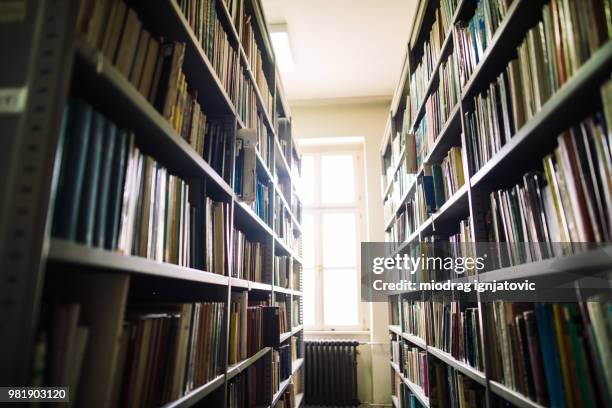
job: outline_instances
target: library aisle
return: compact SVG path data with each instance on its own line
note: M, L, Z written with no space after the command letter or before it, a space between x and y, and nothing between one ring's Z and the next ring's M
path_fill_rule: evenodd
M137 407L286 408L328 407L399 408L611 407L612 403L612 8L611 0L146 0L0 0L0 293L0 404L11 406Z

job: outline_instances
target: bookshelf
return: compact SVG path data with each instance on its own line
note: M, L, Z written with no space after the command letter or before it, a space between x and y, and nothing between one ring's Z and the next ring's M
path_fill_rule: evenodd
M491 204L497 191L515 191L512 186L523 183L523 176L532 171L542 171L544 157L559 150L560 134L590 121L594 112L609 112L609 81L612 70L612 42L607 31L578 61L568 60L574 65L563 81L558 70L561 63L556 59L542 71L537 71L540 55L548 55L556 46L530 54L534 77L547 84L532 93L534 107L519 125L513 121L518 113L514 105L508 115L511 129L505 142L499 143L482 163L475 164L474 155L482 153L473 140L479 136L471 127L472 114L492 92L491 84L496 82L495 95L510 99L512 89L500 90L501 84L508 84L512 60L521 61L521 47L534 46L531 39L549 36L546 20L562 2L551 0L527 1L421 0L419 4L408 43L399 80L394 93L381 145L382 185L386 241L398 243L390 255L409 253L416 243L445 241L459 238L462 243L495 241L492 237ZM552 396L548 383L536 394L533 385L522 384L513 371L499 373L500 368L521 369L526 363L505 363L504 353L531 351L532 345L508 350L498 347L502 335L491 310L494 306L478 296L476 301L465 301L460 294L413 291L389 296L389 334L391 341L392 406L446 406L430 394L443 386L456 395L475 395L478 401L464 401L465 406L499 406L536 407L549 406L568 396L566 383L558 384ZM585 276L608 276L611 266L609 238L603 237L593 247L579 253L567 253L505 265L467 277L455 277L451 282L463 282L475 278L480 282L532 279L541 281L571 272ZM455 171L465 180L439 202L435 201L419 215L419 185L432 166L441 164L452 148L461 148L461 163ZM477 340L472 356L457 343L436 347L436 304L460 315L462 324L469 318L471 332ZM463 35L471 35L469 21L480 16L487 20L486 45L473 53L478 59L463 56L472 45L463 42ZM453 56L455 61L454 78L456 102L442 103L431 109L442 93L453 95L448 85L441 89L443 65ZM416 336L405 326L412 317L405 312L418 303L423 304L426 335ZM578 391L606 405L610 390L604 386L593 385ZM586 349L583 375L595 376L600 367L589 360L595 349ZM556 304L538 309L537 330L541 332L540 323L553 319L547 313L563 307ZM413 363L425 374L422 386L406 378ZM498 100L500 110L478 120L487 125L502 116L507 99ZM557 371L565 373L574 354L566 350ZM518 311L511 306L511 316L526 324L530 311ZM569 33L577 38L587 31L574 20L574 29ZM572 289L579 299L586 300L587 291L578 287ZM557 378L544 365L542 379ZM585 18L577 8L566 14L578 19ZM606 230L605 222L592 222L594 230ZM493 145L497 134L492 130L484 134ZM422 357L403 366L408 355ZM527 372L526 377L534 381L535 372ZM565 324L560 319L552 334ZM599 175L585 173L587 178L595 180ZM569 40L564 36L560 41L566 48ZM497 21L488 18L499 11ZM596 27L596 19L584 20ZM540 189L548 184L540 178ZM523 241L533 242L528 233ZM521 335L513 321L511 326ZM584 312L578 322L590 313ZM437 120L435 128L429 122ZM593 328L580 326L587 331Z
M304 392L285 394L302 377L302 350L301 203L299 197L300 149L291 130L291 113L280 78L259 0L84 2L62 0L52 3L28 1L26 14L15 13L15 24L1 24L0 56L12 61L3 66L2 93L7 96L0 108L0 122L7 131L6 157L3 150L2 171L11 175L2 181L2 213L0 274L7 285L2 284L2 351L0 357L4 369L0 383L32 385L31 366L37 366L44 385L49 367L40 365L41 331L52 332L54 320L46 306L77 300L83 314L90 303L98 304L106 294L115 293L118 297L107 301L117 307L117 315L108 317L120 332L125 318L144 304L165 313L166 306L214 302L220 310L217 364L204 382L172 392L173 397L155 396L139 405L186 407L202 403L230 407L229 388L239 376L261 366L271 372L278 351L289 350L289 374L278 386L262 387L257 391L271 408L284 398L293 398L299 408ZM56 199L63 194L61 154L64 116L69 117L67 105L105 116L105 125L130 134L129 143L159 171L158 181L170 174L190 188L182 197L189 211L181 212L182 226L170 227L171 218L148 220L159 236L179 232L183 250L177 261L162 261L175 249L172 237L154 241L155 233L134 233L134 241L148 241L147 256L139 256L130 244L124 249L109 244L99 245L55 234ZM273 343L230 365L231 320L228 315L236 296L271 306L283 304L286 328ZM183 62L171 62L182 86L169 117L142 87L144 79L135 77L138 55L142 56L141 76L145 74L149 52L153 55L151 72L159 71L159 89L170 89L170 82L162 83L167 54L152 52L155 41L160 46L172 45ZM267 192L256 200L260 207L252 206L234 176L246 168ZM240 248L235 239L240 235L260 266L238 277L234 262ZM236 140L243 141L255 134L252 168L238 162ZM227 158L219 167L214 154L204 154L210 147L197 147L196 137L223 139L222 156ZM203 216L220 235L214 237L207 224L197 224L197 202L201 200L220 210ZM206 23L189 14L191 2L209 13L211 30L205 31ZM104 390L97 391L96 406L111 406L110 381ZM80 370L80 389L87 387L95 376L85 364ZM286 262L285 279L278 282L274 259L281 256ZM112 36L114 20L119 21L115 49L107 51L105 36ZM123 39L135 27L138 40L130 54ZM117 177L117 202L124 206L119 196L129 196L123 177ZM80 286L89 281L103 282L99 292ZM95 215L92 222L99 231L112 230ZM195 111L203 115L211 126L199 129ZM106 17L110 34L94 30ZM131 55L127 76L121 54ZM167 206L175 202L166 185ZM225 133L213 134L212 124L216 124ZM84 168L99 170L83 158ZM122 166L108 169L108 178ZM167 245L156 255L155 245ZM109 360L121 360L116 350ZM100 237L116 237L110 233L99 232ZM219 251L198 245L207 242ZM84 349L84 361L88 361L90 350ZM29 97L24 105L21 98L24 93ZM122 282L108 288L106 282ZM11 37L20 39L15 42L4 41ZM188 354L177 354L177 361Z

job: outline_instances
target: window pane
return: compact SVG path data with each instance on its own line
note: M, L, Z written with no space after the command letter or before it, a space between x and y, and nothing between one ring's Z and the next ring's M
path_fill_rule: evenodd
M304 204L312 204L314 201L314 190L316 183L315 183L314 160L314 156L310 155L304 155L302 159L301 180L300 184L301 186L301 199Z
M322 202L334 204L355 202L354 174L353 155L326 155L321 157L321 170L322 178L321 182L322 190Z
M305 268L303 271L303 319L304 325L309 326L313 326L315 323L315 289L314 285L315 281L314 276L314 270Z
M352 212L347 213L333 212L323 214L322 222L323 258L323 267L351 267L357 265L356 258L356 215Z
M314 250L315 236L314 215L311 213L304 213L301 226L302 226L303 261L305 267L315 267L315 255Z
M326 269L323 276L324 294L324 324L330 326L346 326L358 324L358 298L356 269Z

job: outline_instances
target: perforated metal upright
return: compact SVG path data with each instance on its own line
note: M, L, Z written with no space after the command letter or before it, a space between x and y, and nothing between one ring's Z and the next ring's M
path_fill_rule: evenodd
M29 385L31 352L37 325L40 299L44 279L42 273L49 242L49 219L55 151L65 98L67 96L73 58L73 34L76 20L77 0L24 0L20 1L0 2L0 255L0 385Z

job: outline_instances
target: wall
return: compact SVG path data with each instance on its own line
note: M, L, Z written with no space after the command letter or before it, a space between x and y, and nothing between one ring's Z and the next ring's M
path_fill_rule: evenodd
M298 138L357 137L364 137L364 160L366 180L367 241L378 242L384 241L383 212L381 194L381 178L380 145L389 112L390 98L352 98L331 100L299 102L295 101L291 102L293 132ZM369 332L364 333L310 334L306 333L306 338L337 337L352 338L369 341L372 345L360 346L360 357L358 363L360 369L358 381L360 401L369 402L375 406L380 404L387 405L391 403L390 394L390 384L387 307L385 303L369 303L366 308L369 312Z

